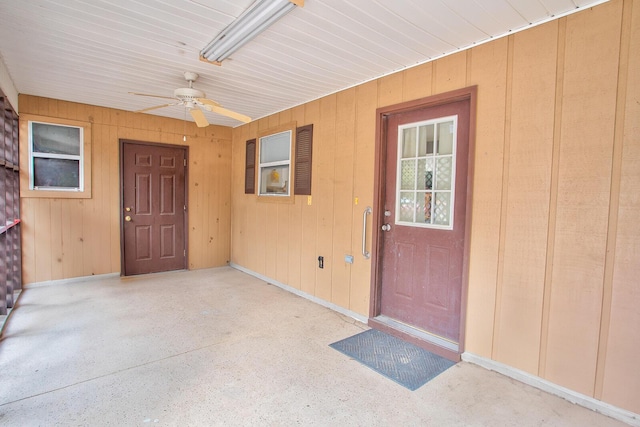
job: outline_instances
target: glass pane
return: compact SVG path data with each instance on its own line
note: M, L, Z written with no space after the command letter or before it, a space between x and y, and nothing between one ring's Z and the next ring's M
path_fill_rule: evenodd
M433 158L428 158L424 159L418 159L418 178L419 176L417 188L419 190L428 190L432 189L433 179Z
M453 138L454 126L453 121L449 121L438 124L438 154L453 154Z
M416 183L416 163L414 159L409 160L401 160L401 190L414 190Z
M416 128L408 128L403 130L402 149L402 158L416 157Z
M34 158L34 186L42 188L49 187L79 189L79 160L39 158Z
M451 194L447 192L437 193L435 195L434 220L434 223L440 225L450 225L451 221L451 204L450 199Z
M417 202L416 223L422 223L431 224L431 207L432 193L417 193Z
M419 127L419 156L424 156L428 155L433 154L434 136L434 125L425 125Z
M32 122L31 126L33 146L33 151L39 153L50 153L68 155L80 155L80 129L81 128Z
M291 132L287 131L276 134L260 138L260 163L267 163L283 161L289 161L290 156Z
M287 164L286 166L268 167L261 168L260 185L260 195L289 195L289 190L288 186L289 178L289 167Z
M451 190L452 176L452 157L441 157L437 158L436 163L436 190Z
M406 222L413 222L414 220L413 215L415 207L415 194L411 192L401 192L400 195L400 208L399 221Z

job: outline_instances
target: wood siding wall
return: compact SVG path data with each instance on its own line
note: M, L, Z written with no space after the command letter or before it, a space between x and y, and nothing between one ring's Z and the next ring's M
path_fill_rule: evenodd
M23 257L23 278L25 284L53 280L120 272L120 216L119 139L189 145L188 224L188 264L190 269L222 266L228 264L230 249L230 220L231 128L215 126L199 129L192 123L171 119L43 98L21 95L19 100L20 112L49 117L92 122L92 197L87 199L43 198L21 198ZM26 132L21 133L21 160L25 161L27 146ZM20 174L28 174L28 167L23 167ZM182 140L186 129L187 141Z
M233 263L367 317L369 309L371 261L360 256L363 209L373 203L375 108L478 84L478 103L470 265L465 350L501 362L633 412L640 413L640 372L633 361L640 352L640 228L637 223L640 201L640 1L613 0L609 3L407 70L326 97L233 130L232 231L232 259ZM258 132L292 121L314 125L312 198L296 196L294 204L263 203L244 193L244 147ZM344 263L345 254L356 256L354 264ZM317 256L325 256L324 269L318 269Z

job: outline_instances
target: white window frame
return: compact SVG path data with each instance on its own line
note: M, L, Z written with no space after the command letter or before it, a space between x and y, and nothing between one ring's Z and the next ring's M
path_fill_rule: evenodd
M80 126L65 125L54 123L40 121L28 120L29 132L29 189L37 191L59 191L82 192L84 188L84 128ZM79 140L78 141L79 155L48 153L42 153L34 151L33 136L33 124L44 124L44 125L78 129ZM74 160L78 161L79 167L78 187L57 187L53 186L39 187L35 185L35 158L70 160Z
M92 122L50 117L24 113L19 116L20 128L19 134L20 144L20 165L21 173L20 198L52 198L75 199L90 199L92 195ZM49 125L81 128L80 154L81 152L79 188L42 187L34 189L33 180L33 147L32 134L30 122L35 122ZM47 153L44 157L52 158L51 153Z
M259 200L268 201L285 201L292 202L294 198L293 195L294 182L293 182L295 151L295 138L296 122L292 122L287 124L276 127L260 133L257 139L257 151L256 172L258 176L257 181L257 196ZM262 162L262 155L263 143L269 138L283 134L288 136L288 140L289 156L287 160L281 160L270 162ZM263 169L274 168L281 168L288 167L288 175L283 179L281 176L281 181L286 181L286 192L263 192Z
M396 170L396 189L395 224L398 225L432 229L447 230L453 230L454 226L455 210L456 156L457 151L458 115L452 115L419 122L410 123L398 126ZM436 130L438 123L453 121L453 137L451 158L452 156L451 186L451 190L435 190L435 182L431 193L433 194L431 203L432 205L432 219L434 210L435 198L435 193L441 193L450 192L451 196L450 221L450 225L428 224L415 222L416 211L414 208L414 222L400 221L400 210L401 202L400 198L401 192L407 192L407 190L402 190L402 173L401 166L403 158L402 155L402 148L404 129L416 128L418 132L421 126L433 125ZM434 142L434 153L432 158L437 159L437 148ZM416 137L416 145L419 140L418 133ZM419 191L414 189L413 192L415 194ZM434 160L434 171L436 162Z

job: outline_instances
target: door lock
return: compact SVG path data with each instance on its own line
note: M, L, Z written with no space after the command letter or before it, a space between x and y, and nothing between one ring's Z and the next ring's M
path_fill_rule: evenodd
M124 220L128 222L130 222L132 220L131 216L128 215L124 217Z
M385 224L381 226L382 231L386 231L387 232L391 230L391 225L389 224Z

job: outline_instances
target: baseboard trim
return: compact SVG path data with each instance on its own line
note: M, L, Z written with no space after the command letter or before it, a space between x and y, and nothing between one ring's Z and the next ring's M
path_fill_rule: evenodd
M628 424L635 427L640 427L640 415L615 406L558 385L549 381L512 367L465 351L461 356L463 361L475 364L489 370L494 371L521 382L562 398L572 403L579 405Z
M243 272L289 292L337 312L367 325L368 318L357 313L334 304L292 287L260 274L231 262L229 266L235 269Z
M98 280L102 280L112 278L116 278L120 277L120 273L108 273L106 274L96 275L76 277L72 278L55 280L39 282L32 283L25 285L23 285L23 289L27 289L56 285L70 284L80 282L84 282Z

